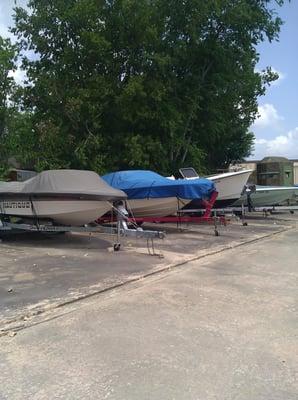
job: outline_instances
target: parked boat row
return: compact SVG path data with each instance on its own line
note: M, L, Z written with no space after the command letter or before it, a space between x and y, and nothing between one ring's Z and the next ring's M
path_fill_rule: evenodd
M295 202L298 195L298 187L274 186L246 185L250 175L254 171L249 169L209 176L206 178L213 181L219 194L215 206L218 207L231 207L248 206L249 201L253 207L264 207ZM193 168L183 168L179 170L181 174L185 179L197 179L199 176ZM187 208L193 208L198 204L194 200Z
M245 170L210 176L203 178L199 177L194 168L184 168L180 170L183 179L167 178L151 171L138 170L113 172L102 177L91 171L71 170L57 170L45 171L24 182L0 182L0 213L1 219L21 218L22 222L37 220L61 225L78 226L89 224L111 211L115 203L123 202L129 214L137 218L144 217L163 217L176 215L182 210L199 208L217 195L215 207L248 205L250 201L254 207L260 207L280 204L295 198L296 187L257 187L253 190L242 192L252 170Z

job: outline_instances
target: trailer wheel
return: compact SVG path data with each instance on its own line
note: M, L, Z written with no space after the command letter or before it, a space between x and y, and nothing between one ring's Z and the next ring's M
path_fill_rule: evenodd
M220 234L218 230L215 230L215 236L220 236Z
M243 225L244 226L248 226L248 223L247 222L243 222L242 226Z
M115 243L113 247L114 247L114 251L119 251L121 246L121 244L119 243Z

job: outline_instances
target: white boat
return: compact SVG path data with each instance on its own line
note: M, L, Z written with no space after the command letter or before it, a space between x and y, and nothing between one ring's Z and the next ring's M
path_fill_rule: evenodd
M240 198L242 192L244 187L247 182L249 177L253 170L243 170L241 171L224 173L222 174L211 176L206 178L213 181L219 194L217 200L217 205L226 206L233 203L236 200Z
M30 179L24 182L4 182L0 184L0 219L5 220L14 217L27 221L41 220L53 222L57 224L76 226L81 226L94 221L112 209L112 201L125 200L127 196L122 191L112 188L95 173L91 171L71 170L52 170L50 171L45 171Z
M179 210L188 204L191 200L187 199L183 199L174 197L169 197L165 198L157 198L126 200L126 208L133 216L137 218L146 217L160 217L172 215L176 215Z
M224 173L210 176L207 176L206 179L211 180L215 185L218 195L216 202L216 207L223 207L228 206L232 204L240 198L242 192L244 187L247 182L249 177L253 170L240 170L240 171ZM199 176L196 171L192 168L180 168L180 172L184 179L197 179Z
M295 193L296 187L286 187L278 186L274 187L268 186L256 186L255 192L252 192L250 195L253 207L261 207L278 205L295 199ZM232 206L239 206L243 204L246 206L248 205L247 194L243 194Z
M181 179L177 180L168 179L152 171L144 170L132 170L130 171L120 171L111 173L104 176L105 181L115 188L121 189L127 194L128 198L126 202L128 211L132 216L141 218L144 217L163 217L171 215L176 215L177 211L181 209L195 198L200 200L209 199L214 191L214 185L209 181L205 179L200 179L193 182Z

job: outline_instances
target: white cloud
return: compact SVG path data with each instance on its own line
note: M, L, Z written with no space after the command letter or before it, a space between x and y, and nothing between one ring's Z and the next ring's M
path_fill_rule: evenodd
M255 149L254 153L252 157L256 159L261 159L266 156L282 156L290 158L298 158L298 126L296 128L290 131L286 134L277 136L271 139L265 139L261 138L255 140Z
M27 78L26 73L26 72L18 67L17 69L9 71L8 75L9 77L13 77L16 83L20 85L23 85L25 79Z
M258 112L259 116L254 123L252 127L258 127L262 128L267 127L273 127L277 125L278 125L278 123L284 119L281 115L279 115L276 109L273 104L267 103L266 104L260 105L258 108Z

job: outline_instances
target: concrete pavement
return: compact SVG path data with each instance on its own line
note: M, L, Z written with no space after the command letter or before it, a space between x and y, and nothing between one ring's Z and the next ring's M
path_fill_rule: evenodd
M13 240L0 243L1 256L0 261L0 336L3 331L28 324L35 315L71 302L96 294L114 287L191 260L206 256L211 253L217 252L274 234L295 225L298 220L296 215L292 216L290 220L285 219L286 214L282 216L258 220L255 216L249 220L249 226L243 227L239 221L233 220L227 227L220 227L221 236L215 238L212 226L192 225L184 226L182 230L168 225L152 226L153 229L166 230L167 234L166 240L156 241L156 249L164 258L148 256L145 241L126 240L124 244L125 250L117 253L111 252L113 238L103 235L63 235L49 237L37 236L23 236L18 240Z
M0 400L83 399L138 400L142 399L239 400L296 400L298 396L297 319L298 281L297 230L292 230L273 237L195 261L161 275L156 275L133 284L65 307L55 314L53 319L20 331L13 337L0 337Z

